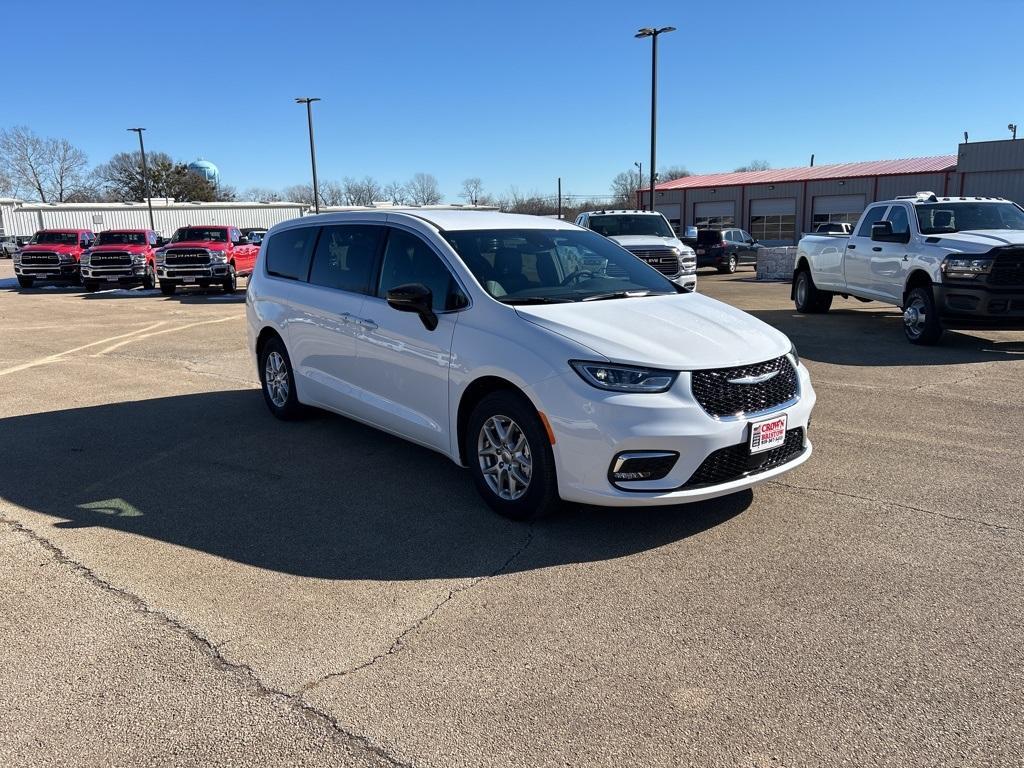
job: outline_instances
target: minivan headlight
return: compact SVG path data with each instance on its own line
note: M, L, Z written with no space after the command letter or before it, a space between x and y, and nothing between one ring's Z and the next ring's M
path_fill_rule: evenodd
M657 393L669 390L678 376L678 372L640 367L585 361L569 361L574 370L589 384L602 390L618 392L634 392Z
M800 364L800 358L795 346L791 341L791 348L788 354L795 367L798 368Z

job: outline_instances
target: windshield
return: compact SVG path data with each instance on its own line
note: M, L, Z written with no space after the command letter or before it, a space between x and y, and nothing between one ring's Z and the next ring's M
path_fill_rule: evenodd
M616 244L589 230L528 230L484 230L447 232L445 237L487 292L500 301L511 303L582 301L591 298L626 298L626 291L637 295L677 293L673 284L659 273Z
M99 233L97 243L100 245L146 245L146 234L139 232L116 232L109 231Z
M32 244L51 244L74 245L78 244L78 234L75 232L38 232L32 239Z
M589 221L591 230L607 237L612 237L634 235L671 238L675 236L673 232L665 220L661 215L619 214L591 215Z
M211 228L190 227L178 229L175 233L171 242L198 241L227 242L227 234L225 229L219 228Z
M915 206L921 233L927 235L952 233L961 231L982 230L1024 230L1024 211L1012 203L943 202L931 204L920 204Z

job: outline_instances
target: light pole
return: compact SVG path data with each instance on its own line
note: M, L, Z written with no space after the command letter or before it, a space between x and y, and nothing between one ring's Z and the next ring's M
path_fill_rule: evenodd
M297 97L294 102L306 105L311 157L313 188L313 193L315 213L319 215L319 197L316 160L312 114L311 107L313 102L322 100L317 97Z
M147 129L141 127L127 129L128 131L137 133L139 139L144 193L147 201L150 225L150 229L155 231L154 217L152 207L152 199L148 184L148 172L144 147L143 136L143 131Z
M675 31L675 27L667 26L660 28L641 28L634 36L638 38L650 37L652 41L652 75L651 82L652 92L651 101L650 186L650 205L649 210L654 211L654 201L656 174L656 117L657 95L657 45L658 35Z
M638 174L639 182L637 188L637 196L640 197L640 191L643 186L643 179L642 162L634 162L634 166L638 168ZM640 208L643 210L643 206L641 204ZM640 200L642 203L642 198Z

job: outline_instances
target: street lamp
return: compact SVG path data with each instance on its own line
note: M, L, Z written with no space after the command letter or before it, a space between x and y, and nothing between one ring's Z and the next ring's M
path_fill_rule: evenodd
M144 192L148 207L150 225L150 229L155 231L154 217L152 207L152 199L148 184L148 173L142 132L147 129L140 127L125 129L137 133L139 139L142 169L142 173Z
M650 37L652 41L652 72L651 85L652 91L651 102L650 187L650 210L654 211L654 201L656 174L656 116L657 94L657 39L660 34L676 31L675 27L668 26L660 28L641 28L635 35L636 39Z
M637 188L637 195L639 198L640 191L643 186L643 181L642 162L638 162L634 161L634 166L638 168L638 176L639 182Z
M314 137L312 115L311 107L313 102L322 100L316 97L296 97L295 103L305 104L307 108L307 117L309 133L312 173L315 213L319 215L319 197Z

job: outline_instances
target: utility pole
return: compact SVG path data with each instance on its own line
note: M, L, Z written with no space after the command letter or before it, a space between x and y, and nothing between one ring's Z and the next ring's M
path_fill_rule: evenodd
M561 177L558 177L557 185L558 187L558 197L557 210L558 220L562 220L562 200L561 181Z
M297 97L294 102L298 103L305 104L307 108L307 118L309 134L310 150L312 170L313 194L315 213L320 214L318 182L312 113L311 108L313 102L322 100L317 97Z
M637 186L637 197L639 198L638 202L642 203L642 199L640 191L643 186L643 179L642 162L634 162L634 166L638 168L638 176L639 182ZM642 205L639 205L640 209L643 210L644 209Z
M152 196L149 188L148 179L148 172L142 132L147 129L141 127L127 129L128 131L137 133L139 138L142 172L144 193L147 202L150 225L150 229L155 231L154 215L152 208Z
M634 36L638 38L650 37L652 42L651 108L650 172L649 210L653 211L655 204L654 200L656 179L656 141L657 89L657 39L660 34L676 31L675 27L668 26L660 28L641 28Z

